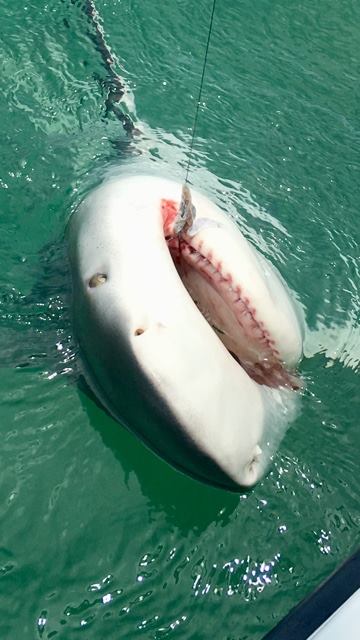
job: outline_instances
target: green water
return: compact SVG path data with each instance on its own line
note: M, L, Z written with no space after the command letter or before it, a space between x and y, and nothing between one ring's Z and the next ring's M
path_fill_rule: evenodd
M88 34L88 23L80 3L58 0L0 3L1 26L0 157L0 399L1 464L0 471L0 637L6 639L71 638L106 638L258 640L358 546L360 525L359 422L360 303L359 294L359 103L360 6L356 1L303 0L218 1L191 180L236 217L243 231L281 271L305 308L308 327L301 370L307 384L299 416L289 429L267 477L247 494L235 495L207 487L172 470L111 419L84 393L72 330L64 232L73 205L109 168L130 162L121 150L125 135L116 117L104 118L104 93L98 80L107 77L100 56ZM97 6L111 50L117 57L117 68L134 92L137 115L147 133L138 162L166 175L182 177L211 9L208 0L98 0Z

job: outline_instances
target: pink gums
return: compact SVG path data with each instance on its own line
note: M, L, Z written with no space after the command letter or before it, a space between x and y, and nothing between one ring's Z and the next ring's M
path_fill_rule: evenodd
M161 199L161 213L163 221L164 234L166 238L170 236L173 232L175 220L177 216L178 212L178 204L174 200L166 199Z

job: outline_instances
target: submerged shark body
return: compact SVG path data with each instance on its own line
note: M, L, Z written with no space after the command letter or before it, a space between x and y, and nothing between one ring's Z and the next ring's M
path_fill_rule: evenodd
M302 321L284 283L276 271L246 240L237 226L210 200L195 191L181 195L181 184L149 175L112 179L91 193L82 203L70 222L69 251L72 270L76 330L90 386L110 413L133 431L155 451L178 468L212 484L233 489L254 484L266 470L270 458L289 421L294 391L300 385L294 371L302 352Z

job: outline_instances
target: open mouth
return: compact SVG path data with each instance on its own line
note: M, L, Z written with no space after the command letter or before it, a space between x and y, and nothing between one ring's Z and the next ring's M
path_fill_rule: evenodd
M175 203L162 204L165 236L170 253L179 275L191 298L229 352L239 363L253 380L260 384L275 387L285 386L297 390L301 385L299 379L285 367L271 334L263 321L259 319L257 309L244 292L235 274L225 268L218 254L202 241L200 235L192 235L185 230L175 237L169 231L175 210Z

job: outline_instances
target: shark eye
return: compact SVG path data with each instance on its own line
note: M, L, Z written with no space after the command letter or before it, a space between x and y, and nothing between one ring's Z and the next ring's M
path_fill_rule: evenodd
M94 288L103 284L107 281L107 275L102 273L96 273L90 278L89 282L89 286L90 288Z

